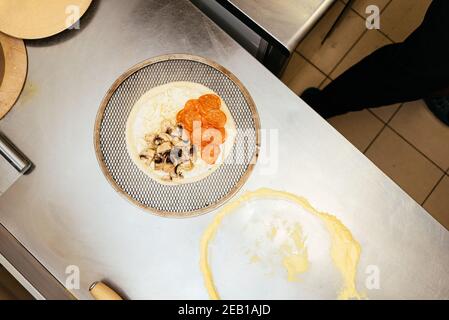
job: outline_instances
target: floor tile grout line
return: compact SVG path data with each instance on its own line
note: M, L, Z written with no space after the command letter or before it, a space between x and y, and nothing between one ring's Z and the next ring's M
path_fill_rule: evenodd
M369 112L384 124L388 124L394 117L397 114L404 104L405 103L401 103L398 107L393 113L387 121L384 120L375 113L372 109L376 109L381 107L383 106L371 108L367 108L368 112Z
M320 69L305 57L300 53L295 50L291 55L291 58L295 53L297 54L309 64L316 69L324 76L325 76L325 79L329 77ZM293 79L289 79L289 81L286 81L286 79L282 80L281 80L284 84L288 86L288 83ZM288 68L285 68L284 72L285 74L285 70ZM282 74L281 78L283 76ZM289 62L290 64L290 61ZM292 76L293 78L293 75Z
M339 0L331 4L331 5L324 13L315 23L312 27L306 34L299 42L293 51L299 54L301 54L299 50L297 50L300 44L307 38L308 38L316 27L328 12L332 9L335 4L339 2L342 3L342 2L343 1Z
M386 126L395 133L403 140L414 149L419 153L425 158L429 161L441 171L444 173L446 173L446 171L437 164L425 154L415 146L402 135L396 130L388 123Z
M364 30L360 36L355 41L352 45L343 56L340 60L336 62L335 66L331 69L328 75L328 77L333 80L335 79L331 77L331 75L338 67L348 55L357 44L361 41L362 37L366 34L368 30ZM355 65L356 64L354 64L344 71L343 72L342 74L350 68ZM338 79L338 76L337 77Z
M327 75L331 80L335 80L331 77L332 72L335 70L351 51L362 38L368 30L364 30L362 33L354 42L345 53L341 59L337 61L332 69L330 70L328 75ZM352 4L351 6L348 11L348 12L351 11L357 15L357 12L352 8ZM344 4L345 5L344 1L340 1ZM342 17L343 19L346 17Z
M368 30L364 30L360 36L355 41L343 56L340 60L338 60L333 68L327 73L322 70L308 59L298 50L296 49L299 47L299 43L298 45L295 49L294 51L302 56L307 61L324 74L329 78L332 80L334 79L330 77L330 75L338 66L349 53L353 48L360 40L367 31ZM361 17L352 7L348 10L355 13L360 17ZM305 40L308 37L306 36L301 42ZM340 0L340 2L344 4L344 2Z
M380 11L380 14L384 13L384 12L392 2L394 0L390 0ZM362 19L366 21L366 17L358 12L358 11L355 10L351 7L355 13L357 13ZM375 30L380 30L378 29L377 29Z
M378 31L383 35L390 41L393 43L397 43L397 42L390 38L387 34L383 32L381 28L379 29L375 29ZM390 0L380 12L380 15L382 15L387 8L392 2L394 0ZM359 11L353 10L358 16L365 20L366 20L366 17L365 17L358 12Z
M395 133L403 140L415 150L419 153L425 158L429 161L441 171L446 175L449 175L449 170L446 170L446 171L437 164L425 154L421 151L404 137L391 126L390 125L391 121L400 110L404 104L403 102L398 108L387 123L386 123L380 119L384 124L384 126L381 130L373 139L366 149L363 153L365 154L368 151L371 146L384 130L387 127ZM372 111L368 109L369 113L370 112L379 119Z
M295 49L295 51L299 54L307 61L320 71L326 75L326 77L333 81L334 79L331 75L338 67L353 49L361 40L367 33L368 29L363 31L361 35L355 41L352 45L339 61L337 61L335 65L330 71L328 74L322 70L312 62L308 60L305 56ZM390 42L395 43L395 42L382 32L378 29L376 30L386 37ZM350 10L356 14L363 19L366 19L351 7ZM382 13L392 0L390 0L387 4L381 11L381 13ZM324 84L324 79L320 85L321 86L323 82ZM348 69L352 67L351 65Z
M322 74L327 78L328 78L328 75L322 70L318 67L312 62L307 58L305 56L298 52L295 52L300 55L304 60L315 68Z
M367 33L368 29L367 29L362 32L362 33L355 41L350 47L340 60L336 62L335 66L332 68L327 76L332 80L335 80L329 76L336 70L336 69L347 56L352 50L360 41L365 34ZM356 12L351 5L350 11L354 12L357 15L362 18L363 22L364 21L366 20ZM349 67L350 68L353 66Z
M384 124L387 124L387 121L383 120L382 118L375 114L375 112L370 109L372 108L366 108L367 111L373 115L373 116Z
M375 141L380 135L387 127L391 129L394 132L401 138L404 140L422 155L439 169L444 172L441 178L437 181L435 185L427 196L421 204L422 207L431 195L444 178L444 177L449 176L449 168L445 171L433 161L418 149L389 125L389 124L396 115L398 113L405 103L402 103L398 108L393 114L387 122L384 121L379 117L372 111L369 108L368 111L370 112L377 118L384 123L383 127L380 131L373 139L369 145L366 148L363 153L366 154L369 149Z
M321 81L321 82L318 87L320 90L322 89L320 89L323 84L329 79L331 79L326 75L325 79Z
M387 125L391 122L404 106L406 102L402 102L404 103L401 103L397 109L392 115L386 123L387 123Z
M387 126L387 124L385 123L383 123L383 126L377 134L376 134L372 140L365 149L364 148L363 154L366 154L370 148L372 146L379 136L380 136Z
M421 206L424 206L425 203L430 197L436 189L440 184L446 175L446 173L443 173L443 174L439 179L431 190L430 192L423 201L422 200Z
M385 6L380 10L380 14L382 14L392 2L394 0L389 0ZM354 10L357 14L365 20L366 20L366 17L359 13L358 11Z
M394 40L391 38L385 33L380 29L377 29L377 31L387 38L391 43L389 44L394 44L402 42L400 40L399 42Z

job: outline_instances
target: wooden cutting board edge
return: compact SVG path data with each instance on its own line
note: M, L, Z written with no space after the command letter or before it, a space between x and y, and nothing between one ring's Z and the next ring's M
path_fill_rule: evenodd
M15 17L12 19L3 19L4 21L0 23L0 31L12 37L29 40L41 39L53 36L68 29L67 19L76 12L70 12L70 6L79 8L79 15L72 23L76 23L86 12L91 5L93 0L66 0L62 3L55 4L52 0L39 1L35 1L25 5L19 4L12 7L4 11L4 17ZM14 15L15 10L22 10L22 15ZM8 3L13 0L0 0L5 2L7 9L9 8ZM66 7L65 12L61 11L61 5ZM55 19L51 19L48 17L55 17ZM36 21L36 17L41 18Z
M26 47L24 41L20 39L13 38L2 33L0 33L0 39L2 54L0 54L0 59L4 59L4 76L0 84L0 120L9 112L16 102L22 92L25 82L27 74L28 63Z

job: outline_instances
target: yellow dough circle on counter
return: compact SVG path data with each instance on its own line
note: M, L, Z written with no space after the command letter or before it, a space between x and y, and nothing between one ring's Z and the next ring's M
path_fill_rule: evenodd
M245 203L251 200L258 199L277 199L290 201L298 205L303 208L309 213L320 219L324 224L331 238L331 257L343 280L343 286L338 294L338 299L344 300L349 299L361 299L362 295L357 291L356 284L356 275L361 252L361 246L353 236L346 226L334 216L327 213L317 211L306 199L290 193L263 188L252 192L247 192L238 199L224 206L214 219L202 236L200 247L200 266L203 276L206 288L211 299L218 300L220 296L215 285L212 272L209 261L209 245L214 238L224 218ZM305 271L308 262L301 260L299 267Z

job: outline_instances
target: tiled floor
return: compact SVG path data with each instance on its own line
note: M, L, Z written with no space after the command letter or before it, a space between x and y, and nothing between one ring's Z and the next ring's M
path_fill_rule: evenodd
M430 113L422 100L413 102L360 111L328 119L331 124L441 223L449 230L449 127L444 125ZM375 50L385 45L404 40L421 22L431 0L355 0L351 8L325 43L321 45L322 40L343 7L347 0L339 0L335 4L299 45L288 65L282 79L295 93L300 94L305 89L312 86L322 88L350 67ZM381 9L380 30L368 30L365 26L366 6L376 4Z

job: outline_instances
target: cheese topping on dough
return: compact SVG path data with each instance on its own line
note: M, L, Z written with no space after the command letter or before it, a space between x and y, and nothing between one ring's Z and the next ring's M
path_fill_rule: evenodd
M126 130L127 149L134 163L145 173L162 184L174 184L189 183L203 179L215 171L224 161L231 151L235 140L236 130L233 118L225 102L212 90L198 83L184 82L172 82L152 89L145 93L135 104L128 118ZM214 138L223 135L223 139ZM196 130L191 129L195 125Z

